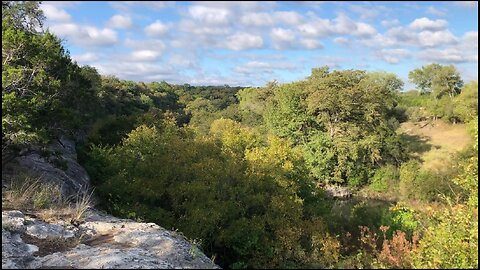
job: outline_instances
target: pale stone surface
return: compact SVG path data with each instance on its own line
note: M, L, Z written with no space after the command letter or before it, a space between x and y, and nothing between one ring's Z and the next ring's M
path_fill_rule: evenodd
M325 192L329 195L335 198L348 198L352 196L351 192L348 189L348 188L336 185L329 185L325 187L324 188Z
M19 211L8 211L2 212L2 221L15 221L24 228L23 232L18 230L2 229L2 268L78 268L82 269L93 268L100 268L113 269L117 268L134 269L144 268L169 269L187 268L192 269L204 269L219 268L196 247L191 244L183 237L177 233L166 230L154 223L141 223L126 219L121 219L110 216L94 209L90 209L84 223L73 229L64 225L47 223L33 218L29 218L29 224L25 225L23 214ZM78 240L75 245L65 250L51 252L42 257L35 256L34 252L43 250L42 240L51 239L65 240L68 238ZM21 237L25 234L35 237L37 246L25 243Z

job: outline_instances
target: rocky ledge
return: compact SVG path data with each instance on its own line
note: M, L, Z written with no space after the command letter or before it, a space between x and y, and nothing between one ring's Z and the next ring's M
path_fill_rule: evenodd
M47 223L41 220L33 214L22 213L21 211L2 211L2 268L50 268L65 269L104 268L108 269L121 268L125 269L140 268L175 269L182 268L197 269L219 268L196 247L188 242L182 235L166 230L153 223L140 223L132 220L115 218L94 209L90 209L83 223L74 225L64 222Z

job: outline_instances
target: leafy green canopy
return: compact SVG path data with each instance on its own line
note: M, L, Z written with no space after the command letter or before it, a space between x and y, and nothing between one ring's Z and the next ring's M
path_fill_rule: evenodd
M370 169L389 162L399 163L404 157L399 139L395 133L398 123L393 116L393 110L397 104L397 93L402 86L402 82L394 74L382 73L368 73L356 70L336 71L330 73L326 67L313 70L311 75L307 80L289 84L283 85L274 90L272 98L268 101L264 115L267 126L279 136L291 139L297 146L303 148L305 158L313 175L322 182L347 182L353 185L363 184L367 179Z

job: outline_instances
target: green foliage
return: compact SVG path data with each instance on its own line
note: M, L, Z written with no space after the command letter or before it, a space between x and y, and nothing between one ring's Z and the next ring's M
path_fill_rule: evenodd
M2 1L2 26L4 21L12 25L17 29L20 29L27 32L33 33L37 32L37 28L41 28L45 19L43 12L39 7L40 1Z
M305 81L282 85L274 90L265 110L266 126L279 136L288 138L298 145L302 145L306 162L313 176L324 182L346 182L354 186L359 186L365 184L369 175L369 170L383 163L400 161L404 158L399 139L395 133L398 122L392 121L393 110L397 103L396 93L402 85L401 81L392 74L380 73L369 73L353 70L328 72L328 67L312 71L312 75Z
M300 245L301 237L309 237L310 232L290 230L300 224L312 222L305 214L313 212L302 209L304 204L318 204L322 198L312 193L312 184L304 178L298 154L285 141L272 136L263 145L252 130L227 119L219 119L212 124L209 138L196 138L191 131L166 123L156 127L139 126L117 147L93 147L87 168L107 209L118 215L138 217L156 222L168 228L175 227L191 238L202 239L202 248L209 254L221 253L224 266L278 267L294 260L297 255L289 251L289 247L306 252L308 247Z
M472 81L464 86L461 93L455 98L454 103L454 115L458 117L461 121L466 123L472 120L478 116L478 81Z
M436 217L438 220L437 224L428 227L424 236L420 241L418 249L414 254L413 263L415 268L449 268L478 269L478 210L458 204L440 214Z
M376 170L374 175L372 179L371 180L370 187L375 191L380 192L384 192L391 188L396 186L397 185L398 185L399 174L398 170L395 166L391 165L387 165Z
M430 64L414 70L409 72L409 77L410 81L418 86L422 92L427 92L432 94L435 99L440 99L442 96L447 95L451 98L456 95L460 93L460 90L463 85L463 82L460 77L459 73L453 65L443 66L439 64Z
M414 159L402 164L400 171L400 177L399 190L403 199L414 199L426 201L438 201L443 197L452 195L458 188L450 181L458 171L455 168L433 171L422 169L420 163Z
M410 239L415 231L416 231L420 224L415 215L415 210L401 203L397 203L397 205L391 207L387 213L382 217L381 222L384 225L388 226L389 228L387 232L388 237L392 237L393 233L398 230L406 233Z

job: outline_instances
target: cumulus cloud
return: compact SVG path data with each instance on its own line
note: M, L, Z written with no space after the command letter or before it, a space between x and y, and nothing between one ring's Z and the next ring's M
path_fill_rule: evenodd
M96 67L101 75L114 75L120 78L128 80L145 81L157 81L162 80L171 81L178 76L178 72L171 67L162 65L158 65L151 63L138 63L115 61L117 62L110 62L97 64Z
M238 51L239 50L243 50L255 48L261 48L263 45L263 40L261 36L251 34L247 33L237 33L228 37L227 36L226 47L229 49Z
M381 21L381 25L386 28L390 28L396 26L398 26L400 23L401 22L397 19L393 19L391 20L383 20Z
M188 11L190 15L193 19L206 24L213 25L226 25L230 23L230 18L232 17L231 12L229 9L213 7L199 5L189 6Z
M400 44L403 44L421 47L434 47L449 44L454 44L458 42L458 38L454 35L448 30L437 31L433 31L427 30L419 32L415 32L411 27L403 27L395 27L386 32L385 37L391 39Z
M282 49L286 49L293 48L295 45L295 35L293 31L289 29L279 28L275 28L271 31L270 35L272 42L273 48L280 50Z
M404 49L383 49L381 50L376 52L375 55L379 58L391 64L395 64L399 63L401 59L409 58L411 54L408 50Z
M108 28L100 29L95 27L89 26L83 26L72 23L66 23L62 24L56 24L50 27L51 31L61 37L66 38L73 42L73 43L88 46L111 46L118 42L117 33L113 30Z
M163 36L168 30L168 26L158 20L155 21L155 22L145 27L144 32L149 36Z
M314 39L304 39L300 40L300 42L305 48L310 49L320 49L325 47L318 41L319 40Z
M89 52L87 53L76 55L72 55L71 57L75 60L80 63L86 63L93 62L99 59L99 58L96 54Z
M272 26L276 23L272 16L268 13L249 13L244 15L240 18L240 22L245 25L248 26L255 26L259 27L266 26Z
M294 11L278 11L273 13L275 14L273 15L277 23L282 23L290 25L297 25L303 22L304 21L303 16L302 16L298 13Z
M478 47L478 32L476 31L470 31L468 32L467 32L463 35L461 43L463 45L467 48L472 48L477 49Z
M338 38L334 38L333 41L334 42L341 45L346 46L350 43L350 40L348 38L342 37L336 37Z
M180 54L175 54L171 55L168 61L169 64L174 66L186 68L198 68L197 58L196 56Z
M379 10L372 7L367 7L355 5L350 7L350 10L360 15L360 19L364 20L367 19L372 19L378 16L380 12Z
M348 34L356 36L365 37L372 36L377 33L376 29L372 26L366 23L360 22L356 22L344 14L340 14L340 15L331 21L331 20L319 18L313 18L307 23L299 25L298 29L304 36L309 37L323 37L333 35L344 34Z
M156 61L160 56L161 55L159 51L149 50L138 50L140 51L135 51L131 53L131 58L129 58L133 61L141 61L139 62L146 61Z
M456 64L468 62L478 62L478 52L471 54L462 50L455 48L448 48L446 49L429 49L422 51L418 53L418 58L426 61L433 62L448 63L452 63Z
M194 21L190 20L182 20L179 25L178 29L183 32L198 35L224 35L229 34L232 30L233 29L229 26L225 26L207 25L200 24Z
M267 73L273 73L275 69L276 70L294 70L297 68L294 64L287 62L276 62L276 63L257 61L251 61L241 65L240 65L234 68L234 72L246 74L262 72Z
M49 4L43 3L40 6L40 7L47 19L53 21L66 22L71 20L71 15L64 10L59 8L53 4Z
M429 31L425 31L418 33L418 44L423 47L433 47L444 44L453 44L457 42L457 39L450 31L447 30L443 31L439 31L435 32Z
M429 6L426 11L427 13L437 16L445 16L446 14L447 13L445 9L441 8L437 8L433 6Z
M448 21L440 19L436 20L431 20L425 17L421 18L415 19L409 26L413 29L423 30L432 31L437 31L445 29L448 25Z
M112 28L125 29L130 28L132 25L132 21L130 17L128 16L121 15L117 14L117 15L112 16L107 24L108 26Z
M298 30L305 36L312 37L324 37L329 35L332 34L332 25L330 21L331 20L325 19L316 18L309 22L298 26Z

